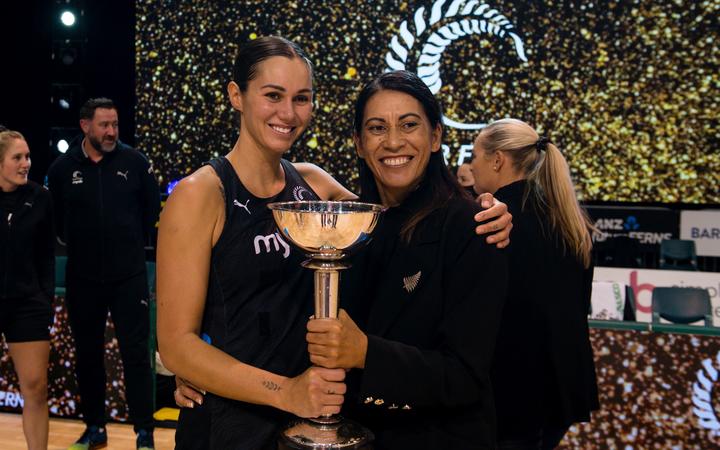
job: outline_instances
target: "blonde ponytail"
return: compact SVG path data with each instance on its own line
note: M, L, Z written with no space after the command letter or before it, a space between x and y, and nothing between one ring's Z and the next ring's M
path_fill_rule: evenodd
M590 267L592 244L590 232L594 228L587 215L578 202L566 160L556 146L538 135L536 131L526 123L516 119L503 119L492 123L482 130L479 136L479 144L487 156L500 150L509 156L514 170L523 175L527 181L528 189L525 193L524 201L531 195L541 204L546 206L551 228L559 233L566 248L570 250L585 267Z
M543 192L551 224L553 228L560 231L564 242L583 264L585 267L589 267L591 259L592 241L589 231L593 227L584 209L580 207L570 175L569 168L565 159L557 147L553 143L548 143L544 163L540 166L536 176L537 181Z

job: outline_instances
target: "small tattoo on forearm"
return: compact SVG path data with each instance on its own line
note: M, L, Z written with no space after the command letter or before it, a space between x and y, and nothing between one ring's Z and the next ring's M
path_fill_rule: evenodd
M264 380L262 383L265 388L272 391L277 391L283 389L279 385L271 381Z

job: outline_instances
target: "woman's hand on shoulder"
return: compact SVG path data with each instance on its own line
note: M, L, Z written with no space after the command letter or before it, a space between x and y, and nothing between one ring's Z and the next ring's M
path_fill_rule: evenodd
M358 199L356 195L347 189L325 171L314 164L302 162L293 164L303 178L320 197L323 200L331 200L335 201L346 200L353 200Z
M478 213L474 216L475 221L481 224L476 227L476 234L481 235L491 233L486 239L487 244L494 244L499 248L503 248L508 246L510 242L510 233L513 226L512 221L512 215L508 211L507 205L496 199L491 193L483 193L478 196L476 200L484 210Z

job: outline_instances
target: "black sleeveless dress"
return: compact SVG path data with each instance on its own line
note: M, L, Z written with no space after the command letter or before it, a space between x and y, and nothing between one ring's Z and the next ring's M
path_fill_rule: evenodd
M320 199L288 161L281 161L285 174L285 188L276 196L269 198L257 198L244 187L229 161L223 157L208 162L221 179L225 197L226 219L222 233L212 250L208 289L202 327L202 339L242 362L277 374L292 377L300 374L310 365L305 342L306 323L312 313L313 273L300 265L306 257L287 243L278 231L267 204L278 201L315 200ZM181 411L176 438L176 449L254 449L273 448L277 433L293 416L270 407L235 401L208 393L202 405Z

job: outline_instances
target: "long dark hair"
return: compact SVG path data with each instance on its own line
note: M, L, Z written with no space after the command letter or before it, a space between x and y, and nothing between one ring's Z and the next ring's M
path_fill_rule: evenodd
M307 66L310 72L311 78L313 75L313 65L301 47L294 43L284 38L277 36L265 36L250 41L239 48L232 70L232 79L238 86L241 92L247 92L248 83L256 77L259 64L265 60L275 56L282 56L289 59L300 58Z
M441 125L442 115L440 103L421 79L413 73L405 71L394 71L382 74L363 87L355 103L354 130L356 138L360 139L362 132L366 105L372 96L383 90L398 91L409 95L416 99L422 105L424 112L430 123L432 130ZM401 229L401 236L405 242L409 242L417 226L431 213L445 206L451 198L464 198L469 199L469 195L465 192L447 167L441 149L431 153L428 164L421 185L429 187L430 193L430 201L425 204L404 223ZM367 201L380 202L380 197L374 175L364 159L358 157L359 178L362 198Z

